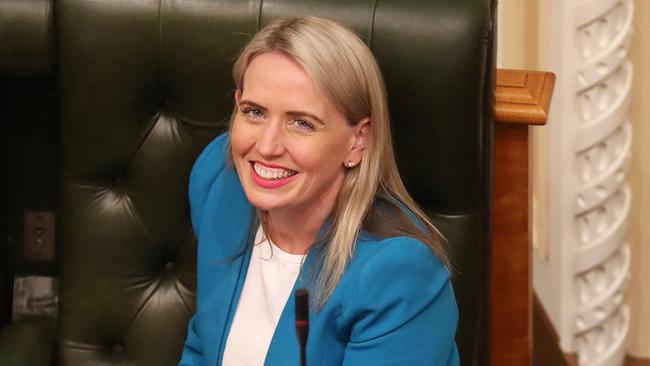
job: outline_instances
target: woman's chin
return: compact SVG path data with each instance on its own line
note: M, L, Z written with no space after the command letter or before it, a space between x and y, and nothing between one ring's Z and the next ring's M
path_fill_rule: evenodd
M268 212L274 210L281 209L287 205L284 203L280 200L267 197L262 197L257 193L250 193L246 192L247 197L250 204L257 209Z

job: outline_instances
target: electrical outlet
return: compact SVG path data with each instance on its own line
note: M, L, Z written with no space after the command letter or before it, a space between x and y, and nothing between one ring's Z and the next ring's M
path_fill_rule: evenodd
M25 211L24 218L23 254L25 258L36 260L47 260L51 261L55 259L55 213L47 211Z

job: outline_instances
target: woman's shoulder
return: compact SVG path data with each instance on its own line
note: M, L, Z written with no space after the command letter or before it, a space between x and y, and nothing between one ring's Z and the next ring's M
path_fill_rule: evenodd
M197 159L190 174L188 194L191 210L192 223L198 238L199 231L208 203L217 204L224 199L215 199L225 195L226 203L230 204L232 200L242 195L233 194L240 191L241 189L236 172L228 166L227 161L229 137L227 132L218 136L206 146Z
M427 244L415 238L407 236L402 236L382 238L377 238L367 235L362 234L360 239L357 244L351 263L360 267L359 269L365 272L375 272L373 271L385 272L387 268L393 268L406 274L411 271L420 271L425 272L429 275L439 277L445 281L449 276L449 272L442 261Z
M345 293L349 294L358 293L347 298L365 299L371 302L381 299L391 302L397 300L411 302L425 302L437 296L441 292L445 293L446 301L452 309L456 306L450 279L450 272L443 262L426 243L412 237L401 236L376 239L361 239L358 243L346 273L347 277Z
M227 132L219 135L215 138L202 150L194 164L190 176L190 183L192 183L204 176L217 172L225 166L226 162L227 150L229 139L229 135Z
M349 269L351 277L351 292L362 291L370 302L373 297L382 298L388 301L397 299L416 302L429 301L442 293L446 294L439 300L448 304L451 309L455 309L456 305L451 280L450 271L443 262L427 244L415 238L406 236L399 236L363 241L359 242Z
M341 330L350 334L350 338L356 342L366 342L393 333L402 337L421 337L444 340L451 348L458 319L458 312L454 292L451 284L449 272L443 263L425 243L412 237L401 236L381 239L368 239L360 242L348 269L347 277L341 296L341 313L339 324ZM421 325L420 330L410 332L404 331L415 324Z

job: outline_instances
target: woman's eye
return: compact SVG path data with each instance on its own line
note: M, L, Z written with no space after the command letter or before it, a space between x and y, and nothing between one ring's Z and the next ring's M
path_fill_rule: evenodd
M253 119L259 119L264 117L263 113L260 109L254 108L247 108L243 110L242 109L242 113Z
M300 129L308 130L312 130L314 129L312 124L304 120L298 119L292 121L292 125Z

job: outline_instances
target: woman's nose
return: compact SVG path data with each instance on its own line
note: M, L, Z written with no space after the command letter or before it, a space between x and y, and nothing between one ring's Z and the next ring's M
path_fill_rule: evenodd
M256 149L261 156L269 158L279 156L283 154L285 149L283 132L280 124L271 122L267 124L262 130L256 142Z

